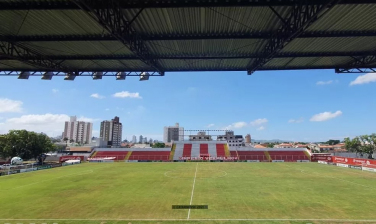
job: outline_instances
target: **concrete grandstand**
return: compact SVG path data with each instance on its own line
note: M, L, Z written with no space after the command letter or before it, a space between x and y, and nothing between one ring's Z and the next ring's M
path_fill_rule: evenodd
M263 148L262 149L247 147L240 147L234 150L230 149L226 141L178 141L173 143L171 149L165 148L95 148L88 161L102 162L117 161L143 162L156 161L166 162L171 161L180 161L184 162L189 161L237 161L260 162L309 162L311 159L311 152L305 148L295 148L285 149Z

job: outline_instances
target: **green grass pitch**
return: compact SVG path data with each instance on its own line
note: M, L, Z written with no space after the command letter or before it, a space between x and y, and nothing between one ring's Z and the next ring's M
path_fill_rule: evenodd
M226 223L361 223L366 221L376 223L376 174L368 172L314 163L192 163L89 163L40 171L0 177L0 223L99 223ZM172 210L171 205L189 205L192 199L192 205L208 205L210 209Z

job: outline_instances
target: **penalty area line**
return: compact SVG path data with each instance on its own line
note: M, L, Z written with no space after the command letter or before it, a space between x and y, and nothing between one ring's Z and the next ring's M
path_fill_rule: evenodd
M190 205L192 205L194 191L196 178L197 171L198 165L198 163L196 163L196 168L194 178L192 190L191 194ZM189 220L190 216L191 207L190 209L189 207L188 213L187 220Z

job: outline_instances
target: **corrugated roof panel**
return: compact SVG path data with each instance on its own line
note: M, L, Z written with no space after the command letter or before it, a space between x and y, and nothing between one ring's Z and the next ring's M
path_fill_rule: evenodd
M37 68L35 67L30 65L22 62L21 61L11 60L0 60L0 70L13 70L24 69L28 69L32 70Z
M188 34L209 33L213 34L228 33L244 33L276 30L280 25L281 21L277 17L268 7L235 7L231 8L227 7L217 7L215 8L162 8L144 9L134 22L133 25L138 32L142 34L149 34L153 35L166 34ZM129 9L124 11L129 20L132 20L134 16L138 13L139 9ZM284 18L290 10L290 7L274 7Z
M338 37L334 38L304 38L298 39L300 38L294 40L284 48L281 52L336 52L359 51L370 51L376 49L376 37Z
M61 35L74 34L78 35L89 34L97 34L108 33L101 26L84 12L79 10L42 10L30 11L23 10L19 11L1 11L0 16L0 33L7 35Z
M62 61L62 66L70 68L79 69L83 69L87 68L87 67L92 65L94 62L90 60L67 60L63 62ZM56 61L57 63L60 61Z
M307 67L319 67L332 66L334 67L338 65L345 65L353 61L354 60L350 57L307 57L303 58L289 58L290 60L286 63L282 65L278 66L270 65L268 64L264 67L302 67L306 66ZM273 61L276 60L281 60L279 59L273 59Z
M146 43L153 54L160 55L168 56L175 55L207 55L205 56L212 55L219 56L217 55L222 54L225 56L230 56L235 54L239 55L240 54L255 53L262 49L265 44L265 40L260 39L236 40L228 39L230 40L186 40L164 41L153 41Z
M248 63L249 59L231 59L221 60L217 59L213 60L205 60L201 59L197 60L192 59L188 60L177 60L165 59L163 60L159 60L162 66L166 67L168 70L172 70L176 71L181 70L216 70L220 69L229 70L233 69L236 70L240 68L244 68Z
M329 66L344 65L348 64L354 61L355 60L351 57L322 57L312 63L312 66Z
M46 41L44 42L27 42L23 43L23 45L35 51L45 55L104 55L115 54L122 55L133 55L133 53L129 51L127 47L124 46L121 42L115 41L77 41L55 42L50 42Z
M146 70L154 70L154 69L150 67L150 66L139 60L119 60L125 67L125 69L135 70L139 69L139 71Z
M295 58L275 58L271 60L264 65L266 67L283 67L289 63L290 61L294 59Z
M328 31L357 30L375 30L376 12L376 4L363 4L357 5L353 4L351 5L337 5L316 22L310 26L307 30L310 31L319 31L321 30Z

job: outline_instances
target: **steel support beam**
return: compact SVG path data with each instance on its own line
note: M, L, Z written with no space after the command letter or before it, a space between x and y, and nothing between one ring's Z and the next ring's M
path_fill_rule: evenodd
M341 68L336 68L336 73L371 73L369 72L375 73L376 71L375 64L376 66L376 52L372 52L374 53L370 54L360 57L353 56L354 60L354 61L348 64L347 64Z
M35 67L48 70L51 70L64 71L69 69L63 66L62 66L60 61L59 63L47 58L46 57L31 50L19 44L5 41L0 41L0 60L2 56L3 57L6 57L14 60L18 60Z
M117 76L119 71L113 71L93 70L87 70L89 71L84 71L76 72L75 75L76 77L81 76L94 77L99 72L103 72L102 77L112 76L116 77ZM22 71L16 70L18 71L0 71L0 76L19 76L19 74L23 71L28 71L30 70L20 70ZM135 76L139 77L145 72L143 71L122 71L124 76ZM37 70L39 71L30 71L30 77L31 76L45 76L45 71L41 70ZM67 73L57 71L55 72L51 72L48 74L52 77L51 78L56 76L57 78L58 76L65 77ZM148 72L150 77L151 76L164 76L157 72Z
M217 0L213 1L207 0L186 0L182 1L178 0L171 1L151 0L116 0L121 8L127 9L136 8L177 8L200 7L254 7L277 6L293 6L302 0L238 0L234 1L224 0ZM0 1L0 10L76 10L80 8L71 1L67 0L49 1L31 0L25 1L16 0L12 1ZM376 3L376 0L342 0L339 4L372 4ZM306 2L311 5L322 4L326 4L327 0L310 0ZM100 8L102 1L98 1L92 6L95 8Z
M204 60L227 59L256 59L267 55L255 54L242 54L230 56L226 56L230 54L223 52L222 54L218 54L211 56L182 55L173 55L169 56L159 55L155 55L149 56L156 60L166 59L171 60ZM308 57L356 57L369 55L372 52L366 52L361 51L357 52L313 52L291 53L280 53L276 54L274 58L285 58ZM45 58L52 60L65 60L63 61L72 60L139 60L139 58L135 56L125 55L115 55L112 54L108 55L45 55ZM31 60L37 59L37 56L24 56L24 59ZM4 56L0 56L0 60L12 60L12 57Z
M142 40L147 41L158 41L187 40L200 40L243 39L268 39L272 37L274 33L268 32L260 32L256 33L229 33L213 34L209 33L195 34L167 34L155 36L150 36L144 35L140 36ZM5 40L11 40L14 42L36 42L59 41L117 41L117 39L111 35L107 34L102 35L98 34L99 35L44 35L22 36L14 36L10 35L4 36L0 36L0 41ZM376 36L376 30L366 30L362 31L321 31L305 32L301 34L298 38L310 38L341 37L355 37L372 36ZM283 37L283 34L280 35Z
M114 0L101 1L91 0L73 0L80 8L84 10L105 29L132 51L139 59L159 72L162 73L164 72L163 68L160 66L156 60L151 58L149 50L146 46L144 42L127 20L123 13L118 1ZM102 3L99 5L97 4Z
M363 68L336 68L335 71L337 73L376 73L376 65L375 67Z
M289 43L300 35L314 22L321 16L332 8L338 0L334 0L328 1L324 4L308 4L311 2L308 0L302 0L293 6L288 17L284 21L279 29L267 43L263 51L262 50L262 55L266 55L265 57L261 57L251 62L247 67L247 71L249 75L250 75L264 65L269 61Z

